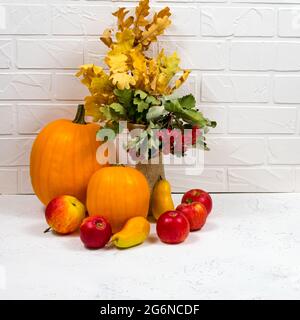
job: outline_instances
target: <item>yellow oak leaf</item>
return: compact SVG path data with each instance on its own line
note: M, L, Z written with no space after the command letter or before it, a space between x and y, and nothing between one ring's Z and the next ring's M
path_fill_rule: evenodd
M147 60L145 56L142 52L140 48L141 47L135 47L137 48L131 50L130 55L132 66L132 73L136 81L136 87L140 88L145 90L147 85L149 81L147 73Z
M122 90L126 89L130 89L131 84L133 87L136 83L136 81L132 75L128 75L130 74L123 72L125 73L115 73L110 76L110 79L115 86L117 86L118 89Z
M128 28L132 27L131 26L134 22L134 18L135 17L131 16L127 18L124 23L124 29Z
M141 27L144 27L149 24L149 21L145 18L149 16L150 11L149 0L141 0L135 10L135 15L136 17L134 21L134 29L133 29L137 39L139 39L142 33L142 31Z
M117 32L116 35L117 43L128 43L132 48L134 41L134 34L132 30L128 29L129 30L125 30L122 32Z
M162 18L158 18L155 14L153 21L143 33L142 32L141 43L143 44L144 48L148 48L151 43L157 41L157 36L158 36L164 33L165 29L171 24L171 21L167 15L166 15Z
M105 74L106 75L100 78L93 78L91 84L90 88L90 92L93 94L102 93L112 93L113 91L113 87L109 79L109 76Z
M170 17L171 15L170 8L168 7L166 7L164 8L157 13L157 18L164 18L165 16Z
M93 121L97 122L98 121L101 119L102 115L100 111L100 106L101 106L97 101L96 97L92 96L87 96L85 99L85 107L86 115L89 116L93 117Z
M134 18L132 17L130 17L126 18L126 16L129 12L130 11L125 9L127 8L119 8L115 13L114 11L113 16L117 17L118 21L118 29L121 31L125 30L125 29L130 27L133 22Z
M164 92L169 82L169 79L166 74L162 73L158 75L157 80L156 90L159 92L157 93L164 94Z
M116 101L116 97L113 92L106 92L108 93L102 92L98 92L98 93L94 95L94 96L97 101L99 105L107 105L112 103Z
M172 92L177 89L186 81L188 77L191 72L190 70L184 70L184 72L182 76L178 79L176 81L175 85L172 89Z
M121 53L122 54L114 54L114 52L112 52L106 57L105 61L110 68L111 73L120 73L128 71L127 61L128 59L126 55Z
M85 74L90 75L99 75L103 73L103 68L100 67L93 64L87 64L79 67L79 71L77 72L76 76L80 76Z
M112 34L112 30L110 29L105 29L101 37L100 38L100 39L106 46L110 48L111 47L113 43L112 36L111 36Z
M116 96L112 93L114 92L109 92L105 93L105 92L100 91L95 94L91 96L87 96L85 99L85 103L86 115L91 116L92 116L94 121L104 120L106 119L102 119L103 115L100 111L101 106L109 105L116 101Z
M181 70L179 66L180 62L180 60L176 52L174 52L171 56L167 56L164 54L164 50L162 50L158 58L159 60L160 71L162 72L168 77L169 81L170 81L177 72Z
M85 64L87 65L82 65L79 70L76 74L77 77L82 77L82 78L81 82L86 86L89 88L93 79L93 78L100 77L101 77L106 74L105 73L103 70L103 68L96 66L93 64Z
M157 63L155 59L150 59L148 62L148 74L150 85L148 89L149 92L154 93L155 93L157 82L157 76L159 73L159 71Z
M113 44L112 48L113 52L109 52L109 54L122 53L126 53L133 48L134 44L135 38L133 31L129 29L125 29L124 31L116 33L116 38L117 42Z
M133 68L139 71L139 72L146 73L147 70L146 59L145 55L142 52L142 51L137 48L131 50L130 55L132 62Z
M161 60L160 63L160 69L161 75L160 73L161 80L157 81L160 83L160 90L161 94L166 94L166 95L170 94L171 88L168 86L173 77L177 74L176 73L180 71L181 69L179 66L180 60L175 51L171 56L167 56L163 55Z
M170 82L177 72L181 70L179 66L180 60L175 51L171 56L167 56L164 54L164 50L161 50L158 55L156 59L149 60L148 67L148 75L149 79L148 92L150 89L152 94L162 94L160 95L168 94L172 90L169 86Z

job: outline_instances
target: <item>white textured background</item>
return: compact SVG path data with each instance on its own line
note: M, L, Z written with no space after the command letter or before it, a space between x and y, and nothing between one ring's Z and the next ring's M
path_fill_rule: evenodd
M217 120L219 125L209 136L210 152L206 154L206 166L203 175L190 177L183 175L184 170L168 170L175 191L181 191L194 186L199 186L211 191L249 192L262 191L289 192L300 191L300 133L298 105L300 101L300 0L195 0L151 1L155 7L168 5L172 8L174 24L158 45L168 47L167 51L178 50L183 60L183 67L193 68L193 73L183 92L190 91L195 94L202 109L210 117ZM74 106L86 95L85 89L73 75L77 67L84 63L99 63L99 56L105 55L105 48L98 40L99 34L113 21L110 14L120 5L132 5L137 1L39 0L0 0L0 193L31 193L31 189L28 174L28 164L30 148L36 133L49 121L57 118L74 116Z

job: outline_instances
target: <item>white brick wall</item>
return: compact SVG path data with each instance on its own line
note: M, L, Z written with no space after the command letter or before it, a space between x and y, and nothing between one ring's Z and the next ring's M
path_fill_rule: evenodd
M159 43L152 48L155 53L159 47L165 47L167 52L177 50L182 58L182 66L194 69L192 75L186 84L177 94L193 93L197 98L200 109L209 117L218 121L218 127L212 131L208 139L211 151L205 154L205 171L199 176L186 176L184 168L167 168L168 175L176 192L199 186L210 191L223 192L289 192L300 191L300 115L299 111L300 97L300 0L153 0L152 4L156 9L168 4L172 10L174 23ZM0 0L1 12L5 14L5 21L0 17L0 193L31 193L28 166L30 149L34 137L47 122L63 117L71 118L78 102L88 93L74 76L77 66L83 63L95 63L103 65L101 59L107 50L99 41L99 34L114 21L109 14L121 5L133 6L138 1L91 0Z
M246 37L270 37L274 35L275 31L274 27L275 17L275 10L271 8L257 7L237 7L233 6L227 7L217 7L214 6L210 7L203 7L201 10L201 35L204 36L223 37L227 36Z
M57 69L76 69L78 66L83 64L83 58L84 42L80 40L52 39L40 40L19 39L16 44L17 55L16 60L16 64L19 69L50 69L48 68Z

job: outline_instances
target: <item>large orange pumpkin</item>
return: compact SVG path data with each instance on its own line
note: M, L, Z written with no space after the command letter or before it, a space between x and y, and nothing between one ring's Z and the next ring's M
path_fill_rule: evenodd
M111 224L113 233L119 232L128 219L137 216L147 217L150 197L150 191L147 180L142 173L135 169L130 167L116 166L106 167L99 170L91 177L88 187L87 196L87 208L90 215L100 215L105 217Z
M100 144L96 139L96 134L99 129L99 125L92 123L86 123L84 119L85 113L83 105L79 105L77 113L74 121L60 119L50 123L39 133L33 145L30 161L30 170L32 186L38 198L46 205L54 198L61 195L69 195L78 198L80 201L85 202L88 182L93 173L101 167L96 160L96 151Z

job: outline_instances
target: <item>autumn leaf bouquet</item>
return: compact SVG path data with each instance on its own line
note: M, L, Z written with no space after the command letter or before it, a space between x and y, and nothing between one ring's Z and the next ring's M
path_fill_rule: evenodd
M128 122L131 128L144 128L140 135L133 137L128 143L126 147L131 155L144 150L144 157L148 159L156 156L160 151L181 156L185 154L187 148L198 146L208 150L205 140L205 135L210 127L215 127L217 123L204 117L202 113L197 110L195 98L192 94L177 98L174 93L186 80L191 72L180 68L180 59L176 52L168 56L162 49L156 57L151 56L150 45L158 40L158 36L163 35L166 29L171 23L170 17L171 13L168 7L150 15L149 0L141 0L135 9L135 14L131 16L129 10L121 8L113 14L117 19L117 30L106 29L100 39L109 48L104 60L108 69L89 64L81 66L77 76L81 78L82 83L89 89L90 95L85 98L85 104L86 114L93 117L94 121L104 122L98 136L102 135L104 129L111 129L116 134L120 133L119 124L123 121Z

